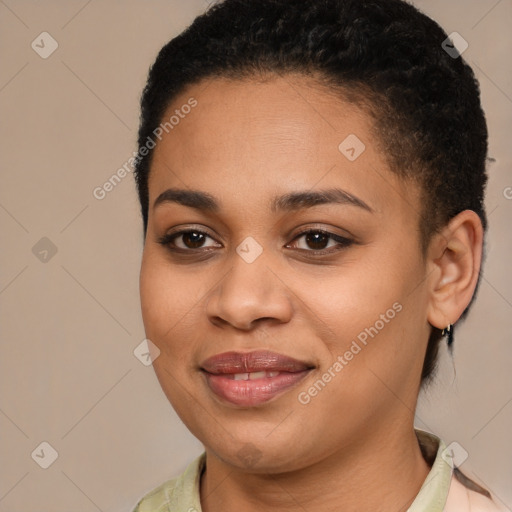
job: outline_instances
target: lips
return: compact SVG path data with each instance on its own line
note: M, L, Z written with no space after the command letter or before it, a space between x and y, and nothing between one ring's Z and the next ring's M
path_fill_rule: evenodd
M247 353L233 352L227 352L212 357L206 360L200 366L210 390L217 396L235 406L250 407L265 403L285 391L293 387L303 380L313 367L313 365L276 353L268 351L256 351Z

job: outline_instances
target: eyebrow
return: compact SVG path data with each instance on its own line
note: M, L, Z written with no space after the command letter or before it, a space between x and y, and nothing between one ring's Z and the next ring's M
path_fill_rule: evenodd
M339 188L331 188L326 190L293 192L278 196L273 198L270 203L271 212L285 211L289 212L324 204L331 204L352 205L373 213L374 211L369 205L359 198L350 193ZM199 210L215 213L221 210L219 202L211 195L202 191L171 188L166 190L159 195L154 202L153 208L165 203L176 203Z

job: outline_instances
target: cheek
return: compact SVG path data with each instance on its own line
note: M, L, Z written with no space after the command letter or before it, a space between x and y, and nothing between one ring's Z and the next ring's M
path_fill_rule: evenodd
M153 363L153 368L163 390L173 407L180 409L184 399L182 391L186 373L189 369L190 361L186 358L190 352L191 342L182 342L185 330L190 334L187 327L188 314L193 313L193 303L188 299L190 291L190 283L178 278L181 274L172 270L170 265L163 258L145 248L142 262L140 276L140 294L142 315L146 335L159 349L160 353ZM187 294L182 292L187 289Z
M166 280L162 274L158 265L153 262L151 258L145 251L141 268L140 279L140 295L143 320L147 336L151 338L154 332L158 332L160 324L164 321L166 314L168 296L168 292L164 294Z
M349 264L337 267L328 273L324 270L322 275L317 277L305 274L295 276L294 283L294 292L306 306L305 310L324 327L333 339L338 339L342 342L357 335L361 330L374 324L380 316L390 310L387 317L394 317L393 303L403 300L405 294L403 284L404 276L400 276L400 280L396 279L394 273L390 267L372 265L354 261Z
M157 255L145 249L141 267L140 280L140 292L142 315L147 337L160 346L167 338L171 337L179 322L193 307L193 303L190 299L190 280L180 279L180 272L173 272L170 265Z
M379 253L373 258L351 261L328 274L324 273L321 278L295 279L295 293L307 307L301 309L309 315L309 321L327 350L322 362L329 368L339 356L343 357L343 374L350 375L350 381L361 383L365 378L375 382L375 376L369 371L360 372L364 368L369 369L394 383L396 376L407 374L413 366L415 370L422 359L422 346L414 341L420 339L426 309L424 287L418 286L422 281L424 274L422 264L412 262L403 249L399 251L374 251Z

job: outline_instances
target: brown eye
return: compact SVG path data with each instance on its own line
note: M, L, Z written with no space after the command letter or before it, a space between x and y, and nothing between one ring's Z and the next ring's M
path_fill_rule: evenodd
M186 247L191 249L200 248L204 242L205 238L206 238L204 234L199 232L193 231L183 233L181 236L183 243Z
M295 245L296 246L291 248L296 248L304 252L309 252L313 254L326 254L340 250L353 244L353 241L347 238L325 231L316 229L311 231L311 229L298 234L291 245Z
M315 250L320 250L324 249L327 245L330 239L330 237L324 233L320 232L310 232L305 235L305 241L307 245L311 248Z
M169 233L158 239L158 242L162 245L172 250L180 251L184 252L197 250L202 248L209 249L220 246L211 236L206 233L199 230L190 230L190 229L173 233ZM212 241L209 245L205 245L208 239Z

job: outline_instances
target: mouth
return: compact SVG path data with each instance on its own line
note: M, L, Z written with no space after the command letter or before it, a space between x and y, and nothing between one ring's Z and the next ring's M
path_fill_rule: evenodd
M202 363L200 368L211 391L225 402L240 407L253 407L267 402L295 386L306 377L315 365L269 351L256 351L246 353L234 352L227 352L209 358Z

